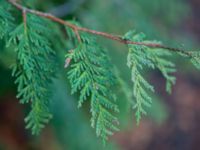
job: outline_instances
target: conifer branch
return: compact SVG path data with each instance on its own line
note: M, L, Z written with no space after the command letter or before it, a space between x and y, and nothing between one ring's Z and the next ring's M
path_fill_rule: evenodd
M88 29L89 28L80 27L69 22L61 19L49 13L46 13L39 11L27 8L21 5L13 0L9 0L7 1L13 5L13 6L22 11L26 10L27 13L35 14L35 15L52 20L53 22L57 22L58 23L69 27L69 28L73 29L77 36L80 42L80 37L78 33L78 31L86 32L92 34L102 36L109 39L120 42L120 43L128 45L129 44L136 45L140 45L149 47L154 48L159 48L180 53L192 58L193 57L192 52L187 51L177 48L169 47L161 44L153 43L137 42L128 40L123 38L122 36L110 34L105 32L102 32L94 30Z
M112 135L114 131L118 131L118 119L115 115L119 112L118 104L116 100L118 96L111 90L116 86L118 82L122 84L122 89L126 87L116 71L113 70L112 62L106 50L98 44L96 35L122 43L127 45L128 49L127 64L131 71L131 77L133 84L133 96L127 91L127 98L134 98L133 107L135 111L136 120L139 125L141 117L147 113L146 107L151 107L152 101L152 95L154 92L154 86L145 77L145 73L147 69L158 69L166 80L166 91L171 93L172 87L175 83L176 79L174 75L175 70L175 65L169 58L173 51L183 57L187 57L197 69L200 69L200 52L186 51L178 48L168 47L157 41L148 41L143 33L138 34L134 31L129 31L123 36L116 35L89 29L82 27L77 21L65 21L49 13L42 12L25 7L13 0L0 1L0 39L4 39L7 46L14 46L16 53L16 63L13 68L13 76L16 77L17 90L18 92L17 97L21 103L31 103L31 110L25 120L27 129L31 129L33 134L38 134L50 120L53 117L49 108L51 93L53 92L49 87L55 76L56 72L55 68L56 56L54 49L58 46L51 43L52 37L62 35L60 30L53 35L47 26L51 23L50 21L57 23L65 27L66 32L69 39L68 45L62 45L70 49L66 55L64 68L68 69L67 77L71 86L71 94L79 93L78 107L81 107L85 101L90 100L91 126L96 129L96 135L101 137L104 143L108 140L108 136ZM20 24L14 23L14 19L8 9L11 5L21 11L23 21Z

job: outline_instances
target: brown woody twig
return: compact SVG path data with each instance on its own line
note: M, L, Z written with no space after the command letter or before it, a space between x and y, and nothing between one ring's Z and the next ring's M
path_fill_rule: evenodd
M174 48L162 45L162 44L153 43L137 42L132 41L124 39L120 36L118 36L104 32L100 32L95 30L93 30L86 28L77 26L69 22L63 20L49 13L46 13L31 9L25 7L19 4L13 0L9 0L7 1L13 5L13 6L22 11L26 10L24 11L27 13L29 13L46 18L63 25L67 26L72 29L73 29L76 34L79 41L81 41L80 36L78 32L80 31L85 32L92 34L98 35L112 40L117 41L123 44L144 45L142 46L145 46L155 48L160 48L176 52L181 53L190 57L192 57L192 53L191 52L176 48Z
M26 35L27 33L27 22L26 9L23 9L23 13L22 11L23 15L23 19L24 25L24 31Z

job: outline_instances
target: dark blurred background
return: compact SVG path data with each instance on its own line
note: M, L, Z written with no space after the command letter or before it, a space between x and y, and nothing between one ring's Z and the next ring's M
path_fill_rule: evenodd
M94 130L90 127L89 114L87 108L77 109L77 98L71 96L66 80L66 75L60 75L54 82L52 86L54 93L51 102L51 107L54 117L50 123L39 136L32 136L28 130L25 130L25 125L23 119L27 113L28 106L20 105L15 97L16 93L16 87L14 84L14 80L11 76L11 72L10 67L14 62L15 57L12 49L6 49L3 41L0 41L0 150L101 150L192 150L200 150L200 71L195 70L193 66L186 61L175 57L172 60L177 64L177 82L171 95L166 94L165 89L165 81L159 72L149 72L148 79L155 84L157 95L154 99L152 108L148 110L148 116L144 117L139 126L135 125L134 113L129 102L132 99L130 94L121 94L119 90L118 102L121 110L120 117L121 131L116 133L110 139L107 145L103 147L100 139L96 138ZM200 0L97 0L26 0L27 4L39 10L50 12L64 19L77 19L86 27L93 29L122 35L132 28L139 32L143 32L147 35L148 39L154 39L163 41L166 45L178 47L185 49L196 50L200 49ZM109 53L113 62L120 70L120 74L127 84L126 93L130 93L132 88L130 80L129 71L126 66L126 47L115 42L99 38L99 42L109 49Z

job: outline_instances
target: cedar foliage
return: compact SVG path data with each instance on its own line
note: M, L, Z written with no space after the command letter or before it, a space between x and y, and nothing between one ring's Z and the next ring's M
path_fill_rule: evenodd
M163 75L166 79L166 91L170 93L171 93L171 88L174 83L175 85L175 77L174 77L170 74L176 71L174 67L175 67L174 63L168 60L168 56L170 56L170 54L168 51L164 51L160 49L155 49L149 48L145 46L132 45L128 45L129 49L127 60L127 64L130 69L131 69L132 78L133 84L134 82L133 92L136 102L133 108L137 110L135 114L138 125L142 114L146 114L146 112L144 106L149 107L151 106L152 100L151 96L148 94L154 92L154 89L152 85L143 77L143 73L142 71L146 69L148 67L152 69L153 69L157 68ZM125 33L124 39L127 39L133 41L139 42L143 42L145 37L145 35L141 33L136 35L135 31L131 31L126 34ZM154 41L153 41L153 43L159 43ZM146 43L149 42L148 40Z
M83 102L88 99L90 99L90 111L92 115L91 122L91 126L96 129L97 136L101 136L105 142L107 135L112 135L112 131L117 131L118 129L114 123L117 122L117 118L109 111L119 112L118 107L115 103L115 96L111 90L111 88L114 84L115 80L110 66L110 62L106 50L101 47L97 44L96 38L92 36L85 33L80 33L81 40L80 44L76 37L76 36L72 30L67 28L67 32L69 36L70 40L74 41L76 48L72 50L66 55L66 59L73 61L68 72L68 78L70 82L71 86L71 93L73 94L79 91L79 98L78 107L81 107Z
M54 31L48 27L46 20L32 14L26 14L26 22L17 23L13 12L11 13L10 8L13 8L5 1L0 1L0 38L6 42L7 47L13 47L16 54L16 62L13 66L13 75L16 79L15 82L18 86L17 90L18 92L17 97L22 104L28 103L31 107L31 110L25 119L26 124L26 128L31 129L33 134L39 134L41 130L49 122L52 117L49 107L50 98L53 91L50 90L50 85L52 80L55 76L55 60L56 54L50 41L50 33ZM89 100L90 102L91 122L91 126L96 129L96 135L101 137L105 143L109 135L112 135L114 131L118 131L118 119L117 115L119 111L116 101L115 91L112 90L117 81L123 83L122 79L118 77L119 70L113 71L113 65L105 48L101 46L93 35L83 32L79 32L80 40L74 30L66 27L66 32L73 49L68 51L66 55L67 79L69 80L71 87L71 93L73 94L77 93L79 96L78 107L82 106L83 102ZM151 94L155 92L152 84L145 78L144 74L147 69L158 69L166 80L166 91L171 93L172 85L174 85L176 80L173 74L176 71L174 63L169 59L174 52L165 49L149 47L141 45L128 44L128 49L127 64L131 71L131 75L133 84L133 90L134 102L133 107L135 110L135 114L137 123L138 125L143 114L146 114L146 107L151 107L152 101ZM136 42L152 43L157 44L162 42L152 41L146 41L143 33L138 34L134 31L130 31L123 36L123 39ZM180 56L188 58L194 65L198 69L200 69L200 56L199 52L189 52L189 56L178 51L174 53L180 54ZM73 24L80 26L77 22L72 21ZM120 87L124 88L128 87Z
M17 58L15 66L13 68L13 75L16 79L15 83L18 85L18 93L17 98L19 98L21 104L27 103L31 103L31 111L25 119L25 121L27 124L26 128L30 128L33 134L38 134L40 131L49 120L52 116L50 112L48 107L50 91L49 90L49 83L51 82L54 72L53 70L55 62L53 61L55 53L51 48L50 44L46 36L48 35L49 29L45 28L47 24L42 19L32 15L27 15L27 23L26 28L23 23L17 25L15 29L10 33L10 37L9 42L16 46L15 50L17 54Z

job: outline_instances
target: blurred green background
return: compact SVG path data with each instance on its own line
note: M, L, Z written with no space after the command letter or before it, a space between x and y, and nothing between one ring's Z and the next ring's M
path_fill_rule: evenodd
M66 70L63 69L64 63L63 53L58 51L60 64L58 68L58 75L52 85L53 93L51 101L51 107L54 117L49 124L43 131L40 136L32 136L29 131L25 130L23 119L29 107L20 105L15 97L16 93L16 87L14 84L14 80L11 76L10 66L14 63L15 56L12 48L7 49L4 42L0 40L0 150L105 150L200 150L200 103L199 99L200 95L200 72L196 71L192 65L176 56L172 58L176 63L178 70L176 74L177 79L177 83L174 87L171 95L165 94L165 82L159 72L149 72L147 76L150 81L155 84L157 97L154 98L153 105L148 111L148 116L146 116L138 127L135 125L133 109L131 110L132 90L130 78L130 73L126 65L126 59L127 51L125 46L113 41L104 39L100 37L98 41L108 49L113 63L121 70L117 73L125 80L120 83L127 87L121 90L117 87L116 88L118 95L118 103L120 107L120 125L121 131L114 134L110 139L105 147L102 144L101 140L96 137L95 132L90 126L90 115L87 106L80 109L77 108L77 96L70 96L70 90L66 78ZM81 22L83 26L93 29L121 35L132 29L146 34L148 39L154 40L160 40L167 45L187 49L197 50L200 49L200 0L153 0L149 1L145 0L42 0L25 0L26 4L40 10L51 13L64 19L75 19ZM57 39L58 43L63 42L65 43L64 39Z

